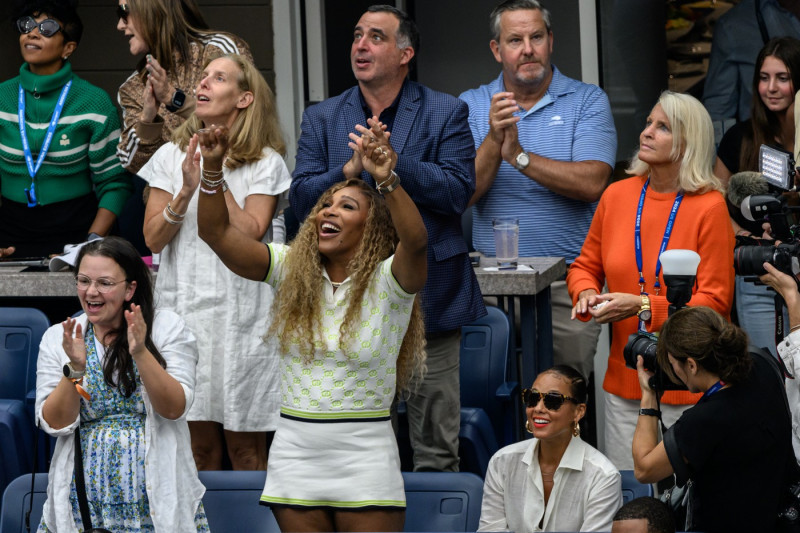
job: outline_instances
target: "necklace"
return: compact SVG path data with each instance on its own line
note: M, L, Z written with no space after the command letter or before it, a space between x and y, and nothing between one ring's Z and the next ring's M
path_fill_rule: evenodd
M332 284L333 288L339 288L344 283L342 282L335 282L331 281L331 286Z

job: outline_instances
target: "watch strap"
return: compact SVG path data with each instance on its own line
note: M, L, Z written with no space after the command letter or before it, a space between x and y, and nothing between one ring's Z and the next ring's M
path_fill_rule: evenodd
M657 409L649 408L641 408L639 411L639 415L642 416L653 416L659 419L661 419L661 411Z
M382 194L387 194L393 192L401 183L400 177L392 170L388 179L376 185L378 192Z

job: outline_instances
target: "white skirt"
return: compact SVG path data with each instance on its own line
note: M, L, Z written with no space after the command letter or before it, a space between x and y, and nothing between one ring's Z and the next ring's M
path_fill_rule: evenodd
M360 509L372 507L389 508L406 508L405 494L396 439L389 420L341 422L308 422L281 416L269 453L266 484L260 500L266 504L306 508L329 507L344 509Z

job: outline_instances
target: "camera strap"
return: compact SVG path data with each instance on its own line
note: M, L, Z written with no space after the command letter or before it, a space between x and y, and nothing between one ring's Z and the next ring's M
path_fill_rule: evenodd
M643 266L642 246L641 239L641 222L646 193L650 179L649 175L642 188L640 195L635 222L635 250L637 266L639 277L640 294L645 294L645 282ZM661 287L659 276L661 269L660 255L666 250L672 231L677 213L684 196L683 192L679 190L673 203L662 240L656 263L654 287L656 296L658 295Z

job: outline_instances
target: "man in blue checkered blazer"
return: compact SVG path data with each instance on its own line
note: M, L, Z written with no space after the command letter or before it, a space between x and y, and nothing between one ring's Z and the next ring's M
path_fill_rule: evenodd
M348 146L348 134L355 131L355 124L367 124L367 119L377 115L390 133L389 144L383 147L396 159L395 171L422 214L428 233L428 279L421 295L426 324L428 371L423 382L407 403L415 470L458 471L458 434L460 422L459 359L460 327L486 313L477 281L468 258L468 249L461 230L461 216L475 190L474 146L467 119L467 105L451 96L431 90L406 78L418 44L418 34L414 22L402 11L388 6L371 6L357 23L351 48L351 63L358 85L305 111L290 193L290 202L299 220L304 219L323 191L346 178L359 177L374 185L371 176L361 168L359 156Z

